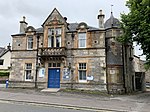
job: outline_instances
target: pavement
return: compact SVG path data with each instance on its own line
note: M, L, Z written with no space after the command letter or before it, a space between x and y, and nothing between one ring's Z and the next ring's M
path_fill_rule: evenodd
M0 101L9 102L28 103L26 104L40 105L51 106L55 107L68 108L74 109L87 110L99 112L150 112L150 91L149 91L142 93L138 93L130 95L121 95L113 96L115 95L108 96L98 95L80 94L75 93L59 92L55 93L47 92L42 92L38 90L30 89L20 89L4 88L0 88Z

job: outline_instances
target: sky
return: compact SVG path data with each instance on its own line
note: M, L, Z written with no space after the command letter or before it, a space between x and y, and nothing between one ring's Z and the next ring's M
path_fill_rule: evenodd
M105 21L110 17L111 11L111 5L113 5L112 9L114 17L120 19L120 13L128 13L129 11L127 7L125 6L126 0L0 0L0 47L2 47L7 46L10 42L11 44L11 35L19 33L19 21L21 21L23 16L27 17L26 18L26 21L29 25L34 27L35 28L39 28L54 8L57 8L59 12L60 12L62 16L67 17L67 21L70 23L75 22L81 23L79 22L85 22L89 25L91 26L98 27L98 22L97 15L99 14L99 10L103 10L103 12L105 15Z

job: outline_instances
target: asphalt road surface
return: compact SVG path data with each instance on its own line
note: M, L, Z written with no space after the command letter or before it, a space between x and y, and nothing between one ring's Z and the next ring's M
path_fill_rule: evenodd
M72 109L58 108L47 106L32 105L26 104L13 103L7 102L8 103L4 102L0 102L0 112L92 112L90 111L78 110Z

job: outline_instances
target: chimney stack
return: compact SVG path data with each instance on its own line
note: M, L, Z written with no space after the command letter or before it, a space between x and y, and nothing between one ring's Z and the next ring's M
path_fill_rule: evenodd
M20 33L24 33L26 28L27 28L28 23L26 22L25 21L26 17L25 19L25 16L23 16L23 20L21 21L20 22Z
M9 45L7 47L8 50L11 50L10 42Z
M99 23L99 28L101 29L102 28L103 30L104 26L104 19L105 15L102 13L102 9L101 11L100 9L98 17Z

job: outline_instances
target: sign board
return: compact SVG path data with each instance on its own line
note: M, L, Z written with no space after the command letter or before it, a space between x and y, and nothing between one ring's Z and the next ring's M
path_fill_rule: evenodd
M110 74L114 75L116 73L115 69L111 69L110 72Z
M63 80L69 80L70 78L70 70L68 68L64 68L63 71Z
M39 77L44 77L45 75L45 68L40 68L39 71Z
M94 79L94 77L92 76L88 76L87 79L88 80L90 81Z

